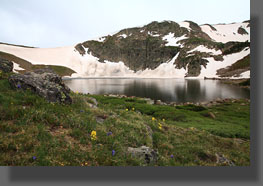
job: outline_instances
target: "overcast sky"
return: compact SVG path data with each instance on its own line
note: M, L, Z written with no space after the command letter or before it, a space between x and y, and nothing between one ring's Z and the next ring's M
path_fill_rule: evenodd
M9 43L40 47L52 47L74 45L79 42L81 42L108 34L128 27L141 26L149 23L155 21L171 20L176 22L180 22L186 20L190 20L202 25L206 23L212 24L223 23L242 22L250 19L250 0L0 0L0 42L5 42Z

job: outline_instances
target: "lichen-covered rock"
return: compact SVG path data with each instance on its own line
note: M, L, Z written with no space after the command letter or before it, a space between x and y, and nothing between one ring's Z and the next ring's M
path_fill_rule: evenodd
M131 155L140 159L143 159L147 164L151 163L155 163L157 160L158 155L157 151L154 150L149 147L145 146L140 146L142 147L136 148L128 147L128 151Z
M44 70L38 70L34 72L30 72L23 74L15 74L10 76L9 78L9 82L12 88L16 88L23 89L23 90L30 89L34 92L40 96L45 98L47 101L52 102L68 103L72 103L72 100L70 96L69 97L70 90L62 81L61 77L51 71L47 69L42 69Z
M5 72L6 73L14 71L13 70L13 63L11 61L4 59L0 58L0 71Z

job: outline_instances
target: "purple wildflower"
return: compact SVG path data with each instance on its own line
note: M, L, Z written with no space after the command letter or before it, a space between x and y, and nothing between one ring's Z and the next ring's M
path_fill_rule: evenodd
M19 84L18 83L17 88L21 88L21 85Z
M174 158L174 155L169 156L172 158Z
M112 156L114 156L116 152L114 151L116 150L112 150Z
M107 135L107 136L112 135L112 132L108 132Z
M36 157L34 156L31 158L34 160L36 160Z

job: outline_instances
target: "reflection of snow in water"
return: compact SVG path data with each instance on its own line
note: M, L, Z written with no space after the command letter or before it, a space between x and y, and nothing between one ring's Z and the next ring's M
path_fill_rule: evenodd
M177 79L114 79L103 79L73 79L65 80L65 82L72 90L84 93L97 94L122 94L130 96L147 97L154 99L159 99L163 101L188 102L186 101L196 102L212 100L218 98L249 98L249 90L244 89L234 86L220 83L220 81L214 80L197 80L189 79L191 80Z

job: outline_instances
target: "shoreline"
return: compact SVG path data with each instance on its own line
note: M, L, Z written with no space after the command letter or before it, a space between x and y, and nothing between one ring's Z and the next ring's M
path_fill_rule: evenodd
M102 94L101 96L109 97L122 98L129 98L133 99L135 98L137 99L146 101L146 104L154 105L158 105L175 106L183 106L188 105L203 106L208 107L224 103L233 103L243 100L247 102L250 102L250 98L218 98L208 101L192 102L188 102L190 101L180 103L174 102L167 102L159 100L155 100L150 98L145 98L133 96L120 95L108 94ZM95 96L98 94L88 94L87 95Z

